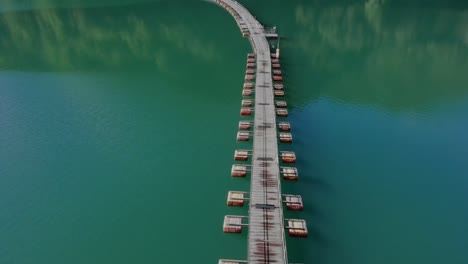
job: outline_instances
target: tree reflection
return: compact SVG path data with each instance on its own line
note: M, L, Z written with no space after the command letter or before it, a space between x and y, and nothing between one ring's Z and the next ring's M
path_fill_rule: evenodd
M191 12L188 8L184 10L175 5L165 5L157 3L122 6L62 9L56 8L42 8L34 10L9 12L0 13L0 68L14 70L44 70L48 71L81 70L81 71L126 69L130 67L145 68L153 68L161 70L177 66L171 65L170 57L175 61L182 57L187 56L198 60L209 61L220 60L223 47L216 47L215 42L202 32L204 30L179 20L181 18L173 15L178 13L184 18L186 13Z
M310 83L311 89L299 89L291 96L301 104L307 103L302 98L316 98L322 96L328 96L343 100L359 101L394 108L418 108L449 97L467 95L468 71L468 10L445 6L434 8L418 8L418 4L407 5L386 0L368 0L347 4L299 3L290 8L294 16L284 21L282 32L293 33L283 47L294 59L302 62L300 68L294 66L295 62L291 61L297 83L292 86ZM289 59L283 55L284 61ZM302 94L309 93L309 97Z

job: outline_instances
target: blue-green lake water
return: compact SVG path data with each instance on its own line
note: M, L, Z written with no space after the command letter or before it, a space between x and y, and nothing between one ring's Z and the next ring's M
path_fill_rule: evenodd
M247 208L228 208L225 201L228 190L249 190L249 180L229 177L234 149L249 146L235 141L245 66L245 54L251 50L231 16L219 7L202 1L45 1L2 1L0 11L0 263L12 264L155 263L216 263L219 258L246 259L246 235L222 234L223 216L227 214L247 214ZM340 1L245 1L245 5L267 26L276 25L281 36L281 60L295 143L282 148L297 151L300 180L296 183L282 182L284 192L302 194L306 208L301 214L287 212L287 217L306 218L310 234L308 239L287 239L290 262L326 264L351 263L468 264L468 205L468 118L468 4L463 1L398 1L394 0Z

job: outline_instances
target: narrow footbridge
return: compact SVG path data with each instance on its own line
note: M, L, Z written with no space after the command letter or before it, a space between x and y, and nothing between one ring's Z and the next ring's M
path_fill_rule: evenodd
M278 143L292 143L292 137L289 122L276 120L287 117L287 103L278 99L284 96L283 79L279 61L279 50L271 54L269 39L278 39L277 31L264 28L249 11L238 2L230 0L210 0L227 10L235 19L241 30L243 36L248 38L253 49L253 53L247 55L247 67L244 86L241 112L241 116L249 116L253 115L253 119L240 121L237 141L253 141L251 149L236 150L234 159L239 163L234 164L230 174L235 177L241 177L250 176L250 192L234 191L229 192L227 202L229 206L243 206L247 201L249 206L248 216L226 215L224 221L223 230L227 233L241 233L244 227L248 229L248 253L247 260L237 260L221 259L219 263L231 264L242 263L256 264L277 263L288 263L285 229L290 236L306 237L308 233L305 221L300 219L285 219L283 213L283 204L287 210L299 211L303 209L302 197L298 195L286 195L281 193L281 177L285 180L298 180L297 168L284 166L296 162L295 152L278 150Z

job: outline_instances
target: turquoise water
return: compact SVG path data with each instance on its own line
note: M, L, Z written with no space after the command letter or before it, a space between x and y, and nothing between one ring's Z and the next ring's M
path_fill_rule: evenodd
M220 258L246 259L246 235L227 235L222 233L222 219L225 214L247 214L246 208L227 208L225 202L227 190L248 190L248 179L232 179L229 175L234 149L249 146L235 141L246 53L250 51L248 41L242 38L233 19L219 7L198 1L78 1L6 1L0 8L0 157L0 263L185 263L215 263ZM465 203L467 186L468 123L465 117L468 112L468 28L467 5L461 1L427 4L421 1L314 1L281 2L243 1L264 24L277 26L282 36L281 55L294 142L288 149L296 151L301 179L296 183L282 183L285 192L302 194L306 208L302 214L287 213L288 217L302 217L308 221L310 237L306 239L287 239L291 262L318 263L467 263L468 209Z

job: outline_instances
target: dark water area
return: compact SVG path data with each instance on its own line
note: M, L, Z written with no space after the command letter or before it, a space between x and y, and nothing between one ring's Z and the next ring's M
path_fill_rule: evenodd
M233 179L229 176L234 149L250 146L235 141L245 66L245 54L251 50L231 16L217 6L201 1L30 1L5 1L0 5L0 197L0 263L186 263L216 263L219 258L246 259L246 235L227 235L222 233L222 217L227 214L247 215L247 208L226 208L225 201L228 190L249 190L249 179ZM468 125L468 4L463 1L282 1L242 1L263 24L277 27L281 37L281 60L295 143L280 148L297 151L300 180L296 183L282 182L284 192L302 194L306 207L303 213L287 213L287 217L306 218L310 234L308 239L287 239L290 262L307 263L468 263L467 189Z

